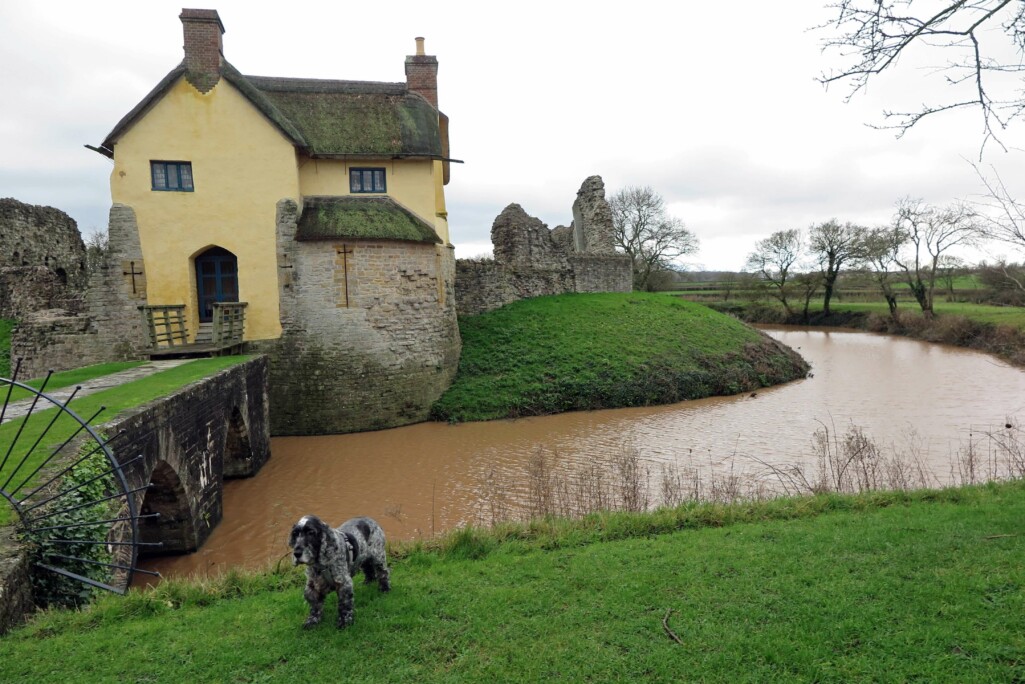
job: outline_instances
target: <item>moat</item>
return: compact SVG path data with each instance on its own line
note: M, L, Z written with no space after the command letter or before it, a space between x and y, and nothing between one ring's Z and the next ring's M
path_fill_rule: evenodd
M812 435L824 425L841 432L854 423L882 447L915 455L927 464L938 485L951 481L951 458L969 439L1025 415L1025 372L984 354L902 338L842 330L766 327L767 332L800 352L812 365L812 377L752 394L713 398L663 406L574 413L534 418L455 425L428 423L382 431L329 436L274 438L271 459L255 478L227 483L224 495L224 519L203 547L192 555L143 560L143 567L157 568L166 576L216 573L232 566L259 568L285 555L287 531L299 516L313 512L336 524L353 515L366 514L379 520L391 539L427 538L462 524L487 522L485 498L499 481L513 500L525 490L527 462L539 446L547 450L567 469L626 448L636 449L657 479L659 465L672 462L707 473L727 471L752 481L765 477L766 465L813 461Z

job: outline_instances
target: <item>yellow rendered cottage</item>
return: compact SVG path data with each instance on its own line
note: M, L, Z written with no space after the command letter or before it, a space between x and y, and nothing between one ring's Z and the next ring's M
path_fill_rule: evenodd
M190 340L212 319L216 302L246 302L245 339L249 348L271 354L272 430L278 434L305 434L378 428L421 420L453 376L460 349L453 297L454 261L443 194L449 173L448 119L437 109L437 58L424 54L422 38L416 38L416 54L405 59L406 82L392 83L248 76L223 59L223 25L216 10L183 9L184 59L94 149L113 159L111 239L135 244L138 254L124 270L145 305L182 305Z

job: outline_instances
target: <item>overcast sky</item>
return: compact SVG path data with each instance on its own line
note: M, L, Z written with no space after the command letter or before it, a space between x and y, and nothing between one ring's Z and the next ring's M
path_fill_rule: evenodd
M980 121L972 114L954 114L923 123L902 139L865 125L880 122L882 109L915 108L941 91L940 76L910 64L845 105L843 86L825 90L814 78L840 61L820 52L825 33L808 30L829 17L818 0L794 2L539 2L293 2L270 4L225 0L191 6L217 9L225 27L224 57L245 74L403 82L403 58L414 51L414 36L426 36L427 53L439 57L439 103L451 120L451 154L466 163L454 166L446 191L452 240L460 257L489 251L491 221L512 201L551 226L569 223L575 193L586 176L601 174L609 195L624 186L651 185L702 242L691 267L740 270L755 241L778 229L802 228L832 218L872 225L888 220L895 200L908 194L939 205L982 192L970 161L978 158ZM106 226L111 161L82 147L99 144L117 121L182 59L181 1L0 2L0 196L61 208L77 220L83 233ZM990 147L983 164L997 168L1010 189L1025 187L1025 152ZM1013 130L1005 139L1011 148L1025 147L1025 130ZM1002 247L987 253L1022 258Z

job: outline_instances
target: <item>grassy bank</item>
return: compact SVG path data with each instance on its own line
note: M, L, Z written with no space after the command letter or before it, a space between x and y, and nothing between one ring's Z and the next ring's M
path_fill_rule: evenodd
M926 341L965 347L996 355L1016 365L1025 367L1025 309L1010 307L1000 307L962 303L936 303L936 317L926 319L920 312L909 309L899 310L896 320L890 316L885 303L849 303L831 305L831 316L823 316L821 309L812 308L807 319L800 315L787 316L781 305L766 301L734 301L727 302L708 302L708 306L751 323L776 323L821 326L834 325L864 329L873 332L902 335Z
M565 411L659 404L714 395L738 393L803 377L808 368L799 357L753 329L700 305L654 293L575 294L522 300L490 313L459 319L463 345L458 374L452 386L432 408L434 420L466 421L556 413Z
M309 632L299 629L305 613L299 568L256 576L230 575L204 587L169 581L151 593L107 598L83 612L48 612L0 641L0 681L278 681L782 681L1018 681L1025 677L1025 542L1020 522L1025 514L1025 485L1015 482L953 490L818 497L729 506L695 504L645 515L605 514L574 522L542 522L485 533L466 531L449 536L436 550L418 548L393 561L393 592L382 595L373 587L356 585L356 624L340 632L328 622Z

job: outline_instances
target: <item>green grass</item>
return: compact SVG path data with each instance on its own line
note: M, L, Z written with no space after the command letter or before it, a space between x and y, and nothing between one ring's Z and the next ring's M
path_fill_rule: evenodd
M938 300L934 304L934 312L939 315L958 315L979 322L1025 329L1025 308L1018 307L986 305L963 302L949 302ZM850 311L855 312L876 313L885 316L890 314L885 302L847 302L832 300L830 309L837 312ZM913 302L902 303L898 310L906 312L919 312L920 308ZM821 312L821 305L812 307L812 312Z
M299 629L306 612L299 568L255 577L233 574L204 588L171 582L150 593L106 598L83 612L48 612L0 641L0 680L91 682L151 681L238 682L363 681L367 682L708 681L917 681L940 682L1021 681L1025 674L1025 544L1020 522L1025 514L1025 488L1020 482L957 490L820 497L733 506L697 505L646 515L611 514L568 523L506 528L501 537L465 530L446 539L443 551L416 550L393 562L391 594L356 583L356 625L340 632L330 624L337 606L329 598L325 623L308 632ZM668 627L683 643L672 640L662 624L668 613Z
M54 390L75 385L107 375L140 366L145 361L126 361L105 363L54 373L47 384L44 392L48 393ZM29 391L16 387L12 387L9 401L16 401L33 395ZM18 380L31 387L38 389L42 386L43 378L36 378L25 381ZM7 397L7 387L0 387L0 398Z
M93 423L94 425L109 420L121 411L138 406L170 393L179 388L250 358L246 356L227 356L207 359L199 359L134 381L73 400L69 407L86 421L102 407L106 408ZM10 457L0 470L0 483L5 482L21 461L24 454L31 448L31 453L17 472L17 476L11 483L12 487L32 471L50 452L52 447L61 443L76 430L78 424L68 416L62 415L48 428L57 408L47 408L33 413L26 423L24 418L10 421L0 426L0 444L5 445L5 453L17 436L16 445ZM0 525L9 522L14 512L8 505L0 506ZM46 438L37 446L33 447L45 430ZM49 402L41 402L39 409L50 406Z
M463 421L555 413L563 411L668 403L685 399L740 392L801 377L806 370L798 358L786 354L752 328L700 305L652 293L607 294L573 294L522 300L485 314L459 319L463 346L457 378L431 411L434 419Z

